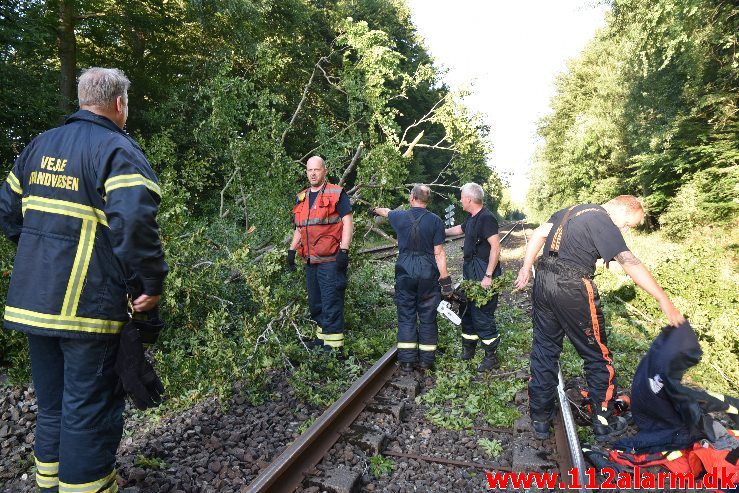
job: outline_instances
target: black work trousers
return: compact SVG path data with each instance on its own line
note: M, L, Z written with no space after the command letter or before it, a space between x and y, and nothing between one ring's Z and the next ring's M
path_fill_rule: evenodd
M396 276L395 289L395 297L398 319L398 361L402 363L414 363L418 361L429 365L434 363L438 337L436 310L441 300L441 291L438 283L439 272L433 255L413 253L402 253L398 258L395 269Z
M579 277L565 272L540 268L535 279L533 294L533 340L530 363L531 378L529 385L530 414L533 421L548 421L553 418L557 383L558 363L565 333L583 360L587 386L597 415L609 416L612 411L612 405L616 390L616 384L611 354L608 348L598 291L592 280L586 277Z
M487 304L480 306L471 301L460 303L460 313L462 313L462 334L463 340L475 343L480 340L484 348L494 352L500 344L500 336L495 319L495 312L498 302L497 293ZM476 257L464 260L463 269L463 276L464 280L482 281L487 267L487 260ZM493 273L493 277L499 277L502 272L499 262Z
M114 393L118 377L113 370L119 342L118 337L102 340L28 335L33 380L36 391L38 408L34 449L37 485L42 492L117 492L115 464L116 453L123 431L124 396Z

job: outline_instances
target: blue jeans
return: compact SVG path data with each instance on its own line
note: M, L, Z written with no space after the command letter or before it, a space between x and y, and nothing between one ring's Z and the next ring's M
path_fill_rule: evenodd
M37 482L42 492L75 491L79 484L96 483L100 492L117 491L114 468L115 456L123 431L124 396L114 395L118 377L113 370L118 346L118 338L102 340L40 336L28 334L33 378L38 404L34 452L37 468Z
M325 346L337 348L344 346L344 300L347 281L346 272L339 271L336 267L336 262L327 262L316 264L306 264L305 268L309 307L311 317L319 326L316 333L316 337L321 340Z

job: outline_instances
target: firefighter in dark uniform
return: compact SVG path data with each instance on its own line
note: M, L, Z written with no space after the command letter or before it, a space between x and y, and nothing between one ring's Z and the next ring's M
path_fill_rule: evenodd
M496 218L483 204L484 193L480 184L468 183L461 187L461 201L464 210L470 214L463 224L445 229L446 236L455 236L465 233L463 249L463 278L467 280L480 281L480 285L487 290L491 286L493 278L500 276L502 272L499 260L500 255L499 226ZM462 313L462 352L460 357L463 361L473 359L478 339L481 343L486 354L477 370L481 372L500 367L496 352L500 343L500 337L495 320L495 312L499 297L495 295L486 305L478 306L473 301L460 303L460 313Z
M305 272L310 314L313 321L318 325L314 339L308 343L312 347L320 347L327 351L338 350L344 346L344 302L350 246L353 230L351 203L342 187L328 183L326 179L327 171L323 158L314 155L307 161L306 170L310 186L297 195L293 213L295 228L287 258L288 269L296 270L295 259L296 253L302 257L305 263Z
M0 191L0 222L6 235L18 245L4 313L4 327L27 333L38 406L34 451L37 484L43 492L117 492L115 455L123 430L124 397L114 391L118 380L114 367L120 332L127 319L127 290L140 293L132 302L134 311L146 312L157 306L168 269L164 259L155 218L160 200L160 189L155 176L140 147L123 130L128 114L128 79L117 69L90 68L81 75L78 88L80 111L70 116L64 125L39 135L21 152Z
M377 208L371 209L374 214L388 218L391 226L397 234L399 253L395 268L395 294L398 319L398 360L402 371L412 371L416 363L422 371L431 369L434 364L438 338L438 330L436 318L436 309L441 301L442 294L449 296L453 292L451 279L448 274L443 246L444 238L443 220L426 209L430 196L430 188L424 185L414 185L409 198L411 208L405 211Z
M534 261L540 249L544 247L542 258L538 261L533 293L533 339L531 355L531 379L529 385L530 412L536 436L543 439L548 437L554 409L558 362L565 333L583 359L589 394L593 402L593 428L596 439L602 441L624 431L626 423L622 417L613 416L613 404L617 389L611 353L608 349L598 290L592 280L597 259L602 258L606 262L616 259L630 277L642 288L655 298L672 325L678 326L684 319L652 276L648 269L628 250L620 230L627 230L641 223L644 217L642 205L634 196L622 195L604 204L581 204L561 210L534 231L516 281L516 288L521 289L527 285Z

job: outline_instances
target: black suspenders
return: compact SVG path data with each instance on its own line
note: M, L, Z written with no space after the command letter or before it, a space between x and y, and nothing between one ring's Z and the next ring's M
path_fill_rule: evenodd
M419 235L420 223L421 219L429 212L426 209L423 213L416 218L411 218L410 239L410 247L412 251L417 252L421 251L420 239ZM410 214L412 215L412 211Z

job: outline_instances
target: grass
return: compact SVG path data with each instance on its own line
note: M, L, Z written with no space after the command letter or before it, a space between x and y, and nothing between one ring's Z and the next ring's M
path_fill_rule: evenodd
M528 367L524 356L530 351L531 330L529 318L518 308L502 303L497 312L498 327L503 338L498 350L502 368L497 372L510 374L500 379L490 375L477 373L476 368L482 356L482 351L479 347L475 358L467 362L459 360L457 356L460 346L459 328L451 325L445 320L440 322L440 347L446 348L445 352L437 354L437 362L434 374L436 381L435 386L416 398L418 403L426 405L426 418L433 424L446 429L460 430L473 426L479 418L483 424L496 427L510 427L521 415L513 404L513 399L518 392L526 388L526 381L515 378L515 371Z
M385 457L381 455L374 455L370 458L369 463L370 469L373 475L377 478L386 475L390 473L394 470L395 466L395 462L391 458Z
M478 445L491 459L496 459L502 454L503 450L501 442L496 439L491 440L486 438L478 439Z
M688 380L709 390L722 393L735 394L739 391L739 280L736 260L730 255L731 237L706 235L697 236L687 244L677 244L666 240L658 233L628 235L627 242L632 250L647 266L675 304L686 315L697 334L704 353L701 363L687 373ZM639 360L666 322L655 300L636 286L621 269L611 269L600 273L596 278L603 302L610 348L614 356L614 363L621 383L629 386Z
M138 454L136 458L134 465L143 469L160 470L166 469L169 465L161 459L154 457L147 457L142 454Z

